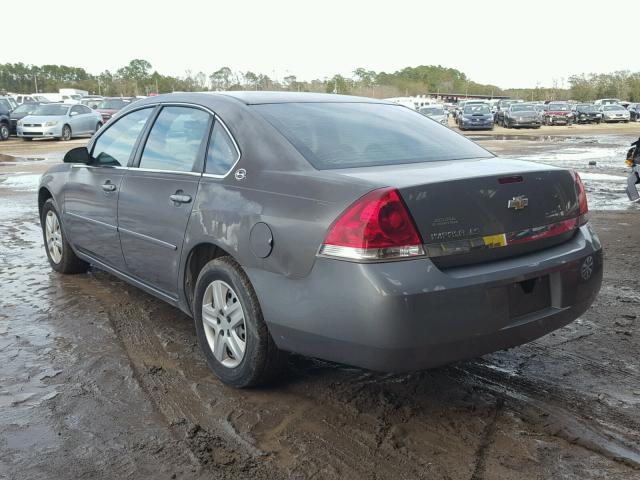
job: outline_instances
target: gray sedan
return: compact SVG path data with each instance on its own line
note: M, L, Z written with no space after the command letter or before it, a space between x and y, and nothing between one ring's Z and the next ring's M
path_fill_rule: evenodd
M64 140L70 140L73 136L91 135L99 130L103 123L101 115L84 105L76 105L56 103L42 104L31 114L18 121L16 125L17 135L26 140L31 140L35 138L52 138Z
M448 127L448 113L444 107L440 105L432 105L421 107L418 111L422 114Z
M585 312L599 291L602 277L602 247L589 222L586 194L579 176L573 171L535 163L498 158L461 135L407 108L374 99L336 95L264 92L231 92L215 94L170 94L142 100L125 108L84 147L73 149L42 177L37 200L50 267L61 273L84 273L92 263L194 317L198 341L211 368L226 384L242 387L268 382L285 366L287 351L376 370L397 372L431 367L522 344L564 326Z

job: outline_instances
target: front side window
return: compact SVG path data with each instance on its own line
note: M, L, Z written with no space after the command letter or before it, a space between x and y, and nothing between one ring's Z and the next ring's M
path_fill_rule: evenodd
M494 157L491 153L446 127L404 107L388 104L366 103L289 103L256 105L252 107L257 111L294 145L301 154L317 169L345 168L403 164L435 161Z
M132 153L133 148L153 109L151 108L144 108L146 109L137 110L122 117L108 127L106 131L100 135L93 148L92 157L97 165L120 166L126 166Z
M145 145L140 162L140 168L189 172L193 171L199 158L202 145L209 127L210 115L204 111L194 108L169 106L162 109L151 130Z
M239 154L232 140L226 130L220 122L216 121L211 136L207 155L205 172L210 174L221 175L225 175L232 167L238 159Z

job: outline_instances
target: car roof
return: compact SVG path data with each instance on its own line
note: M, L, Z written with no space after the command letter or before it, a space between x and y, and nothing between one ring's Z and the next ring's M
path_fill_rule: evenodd
M232 97L248 105L283 103L367 103L394 104L391 102L372 98L346 95L321 93L299 92L258 91L226 91L224 92L204 92L203 95L220 95Z

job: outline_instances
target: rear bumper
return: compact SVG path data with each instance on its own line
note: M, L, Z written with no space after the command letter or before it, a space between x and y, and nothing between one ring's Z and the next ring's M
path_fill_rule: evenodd
M602 278L602 253L600 243L590 226L586 224L569 242L543 251L495 262L441 271L428 259L372 264L360 264L318 257L311 274L302 279L290 279L258 269L246 269L260 300L265 318L275 342L281 349L379 371L398 372L428 368L522 344L544 335L573 321L589 307L598 293ZM549 304L515 316L511 310L508 292L517 283L534 278L549 278Z

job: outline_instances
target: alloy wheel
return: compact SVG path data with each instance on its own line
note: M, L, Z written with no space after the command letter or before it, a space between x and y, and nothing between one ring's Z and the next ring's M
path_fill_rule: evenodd
M45 231L47 248L52 261L57 265L62 259L63 251L62 232L61 234L60 224L57 216L51 209L47 213L45 221Z
M215 358L224 366L228 368L235 368L242 362L246 349L246 327L244 311L238 296L231 286L222 280L214 280L205 290L202 303L202 318L205 334L210 348Z

